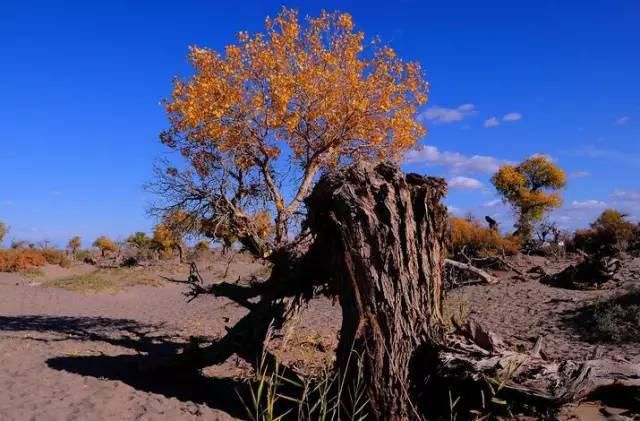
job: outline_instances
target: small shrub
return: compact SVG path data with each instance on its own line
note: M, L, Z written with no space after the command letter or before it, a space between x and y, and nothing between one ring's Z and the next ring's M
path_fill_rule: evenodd
M610 254L626 250L632 248L635 238L637 238L639 232L638 227L626 219L627 215L612 209L607 209L592 223L590 228L576 231L571 247L593 254L598 253Z
M66 268L70 267L72 262L68 255L63 251L49 248L41 251L42 256L44 257L47 263L62 266L60 267Z
M482 226L478 220L471 218L451 218L449 222L450 224L450 238L451 254L455 257L464 254L469 257L486 257L499 255L503 253L507 255L515 255L519 250L520 245L518 239L514 237L502 237L499 232Z
M0 250L0 272L21 272L36 267L44 266L47 262L47 261L41 253L34 250L24 249L17 249L15 250Z
M573 317L573 323L585 339L592 342L607 343L631 343L640 342L640 288L632 290L626 294L585 308L579 311L577 315Z
M85 262L87 259L92 257L91 252L88 250L79 250L75 253L74 257L76 261Z
M210 249L210 244L208 241L204 240L200 240L195 246L194 248L196 252L202 252L209 251Z

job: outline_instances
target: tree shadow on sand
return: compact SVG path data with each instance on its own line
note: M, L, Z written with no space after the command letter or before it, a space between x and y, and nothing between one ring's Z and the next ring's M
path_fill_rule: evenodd
M159 394L179 400L205 404L210 407L224 411L235 417L245 417L246 413L237 395L244 396L249 393L250 383L227 378L215 378L205 377L195 370L153 371L146 370L141 371L139 367L152 366L157 362L174 355L188 344L188 340L178 336L169 336L156 334L162 325L143 324L134 320L97 317L78 317L31 315L9 317L0 315L0 332L35 332L49 334L44 337L20 337L24 339L48 342L71 340L77 341L102 342L136 351L137 355L125 355L111 356L105 355L52 357L45 362L51 368L80 375L123 382L141 391Z

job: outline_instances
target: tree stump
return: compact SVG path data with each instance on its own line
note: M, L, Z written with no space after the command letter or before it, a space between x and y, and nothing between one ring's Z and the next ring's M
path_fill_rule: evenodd
M326 254L326 265L332 268L333 278L329 280L330 286L338 296L342 307L343 317L336 363L341 375L348 379L357 359L354 354L361 356L371 412L377 419L402 420L418 418L418 414L412 402L412 386L422 382L419 371L412 368L412 362L423 347L439 342L442 336L442 297L444 262L446 247L447 210L440 202L446 192L446 183L442 179L402 173L398 167L387 163L375 165L362 164L326 174L319 181L307 200L308 226L315 235L315 246Z

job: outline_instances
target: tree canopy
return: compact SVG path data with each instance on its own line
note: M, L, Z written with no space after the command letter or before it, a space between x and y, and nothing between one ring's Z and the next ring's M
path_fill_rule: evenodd
M93 246L99 249L103 258L107 252L114 252L118 249L116 244L112 240L105 236L100 236L94 241Z
M67 247L71 252L74 255L81 246L81 238L78 236L73 236L69 241L67 245Z
M237 43L227 46L223 53L192 46L189 57L196 73L189 79L175 81L172 96L165 103L171 127L160 135L162 142L182 155L189 164L181 170L168 166L157 172L159 180L153 189L171 203L166 207L186 209L214 226L226 225L248 249L258 254L266 254L268 249L290 241L289 232L300 206L320 171L357 160L373 158L396 159L426 133L425 129L415 118L418 108L427 101L428 85L418 64L401 60L393 49L376 40L367 44L364 34L356 30L350 14L323 12L320 16L301 20L296 11L284 8L276 18L266 20L264 33L239 32ZM269 239L262 238L254 222L261 219L271 214Z
M566 186L566 175L564 171L545 156L537 155L529 158L516 166L508 165L503 165L492 178L491 182L502 196L504 201L512 206L516 213L518 218L516 226L518 234L526 240L530 237L533 223L542 220L548 211L561 206L562 200L559 190Z

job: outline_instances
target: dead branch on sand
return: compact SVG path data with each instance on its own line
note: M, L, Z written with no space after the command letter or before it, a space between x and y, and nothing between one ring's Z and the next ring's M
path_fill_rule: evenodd
M487 380L501 378L503 383L502 391L504 398L545 407L558 408L566 404L575 403L590 399L606 399L607 395L614 393L618 404L626 404L628 408L637 408L637 397L640 390L640 365L627 362L599 359L584 361L546 361L540 339L530 354L508 350L499 338L474 320L463 326L456 325L455 333L447 337L438 358L439 363L438 374L441 378L455 384L478 385Z

